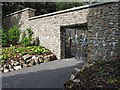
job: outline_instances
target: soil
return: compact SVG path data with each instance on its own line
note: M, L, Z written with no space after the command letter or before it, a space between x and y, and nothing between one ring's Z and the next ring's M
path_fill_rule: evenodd
M75 79L79 79L81 81L76 83L74 82L69 80L69 82L68 80L66 84L65 82L65 88L69 90L69 89L72 90L96 90L96 89L100 90L98 89L103 90L120 90L120 58L119 60L111 61L100 61L94 62L96 63L92 66L88 68L85 68L85 70L81 72L80 72L76 75ZM68 86L71 86L69 85L73 85L72 88L68 88Z

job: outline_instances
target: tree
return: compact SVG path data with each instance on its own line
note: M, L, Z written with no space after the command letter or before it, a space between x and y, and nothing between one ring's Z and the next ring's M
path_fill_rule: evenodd
M3 11L2 14L3 16L14 12L22 9L30 7L29 8L37 9L36 10L36 15L39 15L47 13L56 11L56 8L55 3L51 2L3 2L2 5L3 3L2 10Z
M30 7L29 8L37 9L36 10L36 15L39 15L53 12L66 9L74 7L81 6L87 4L84 2L3 2L2 5L3 3L2 10L3 11L2 14L3 16L14 12L22 9Z
M66 9L74 7L82 6L88 3L86 2L56 2L56 9L57 11Z

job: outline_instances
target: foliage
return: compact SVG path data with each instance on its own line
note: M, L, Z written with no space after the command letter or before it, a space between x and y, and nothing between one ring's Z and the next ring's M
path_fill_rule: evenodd
M87 4L84 2L85 3L81 2L56 2L56 9L57 11L60 10L68 9L69 8L81 6Z
M107 81L107 82L112 84L118 82L117 78L109 77Z
M15 45L19 40L20 31L18 27L16 26L14 26L8 30L8 34L9 42L10 44Z
M3 7L2 5L3 8L2 9L3 13L2 11L3 16L14 12L22 9L30 7L29 8L37 9L36 10L36 15L41 15L47 13L55 12L56 11L70 8L79 6L87 4L89 2L66 2L62 1L64 2L3 2Z
M44 14L47 13L56 11L56 7L54 2L3 2L2 5L3 3L2 8L3 6L2 11L3 16L14 12L22 9L30 7L29 8L37 9L36 10L36 15Z
M38 54L42 54L48 52L49 52L49 50L41 46L33 46L21 47L11 46L13 47L3 48L4 49L0 48L0 53L2 53L2 55L0 55L1 60L4 61L9 60L9 58L14 59L14 58L23 56L25 54L32 54L30 55Z
M0 31L0 35L1 39L0 37L0 43L2 43L2 46L6 46L7 44L8 38L7 37L7 33L5 31L1 30Z
M23 33L22 40L20 42L21 44L27 46L31 45L32 38L33 32L31 29L32 28L27 28Z

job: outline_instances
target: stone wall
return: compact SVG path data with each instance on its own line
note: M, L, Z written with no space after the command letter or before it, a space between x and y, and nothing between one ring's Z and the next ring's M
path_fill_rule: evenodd
M22 30L23 30L29 26L29 18L35 15L35 11L34 13L35 10L33 9L28 8L21 10L10 14L5 16L4 18L3 16L2 23L3 21L2 26L5 30L7 30L13 26L16 25L17 26Z
M102 59L106 60L114 59L119 57L120 49L119 47L120 41L119 42L120 36L120 26L118 21L120 18L119 19L120 14L118 11L120 10L119 6L120 2L112 3L107 3L109 2L105 3L90 5L89 7L89 5L73 8L52 13L43 15L32 17L33 16L34 16L34 10L29 10L31 9L24 10L24 12L18 14L14 14L3 19L3 26L8 27L9 27L10 24L11 26L14 24L19 25L21 29L25 29L27 27L31 27L34 32L34 37L38 37L40 41L40 45L41 45L49 49L56 55L58 59L61 59L64 53L62 53L62 36L64 32L63 32L61 28L62 26L78 24L79 25L85 23L89 24L88 25L88 32L85 34L87 34L89 43L88 48L88 60L95 60ZM17 20L17 22L13 23L13 21L6 24L5 22L8 22L12 17L16 17L16 15L18 15ZM23 22L21 26L21 24L20 21ZM13 20L16 20L16 19L13 18ZM9 18L11 18L10 19L6 19ZM11 24L11 22L12 22L12 25Z
M120 54L120 24L119 20L120 18L120 10L119 6L120 2L118 3L111 3L104 5L96 7L92 7L89 11L88 18L88 32L89 44L88 48L90 51L88 55L88 59L91 60L114 60L119 58L120 57L119 53Z
M86 18L89 11L87 10L89 9L83 9L85 10L71 11L73 12L62 13L54 15L47 17L49 16L45 17L40 17L35 19L31 18L33 19L30 19L30 24L31 28L34 30L35 37L38 37L40 41L40 45L41 45L51 50L57 57L59 60L61 57L61 35L60 31L61 33L60 26L62 26L76 24L80 24L85 23L87 22L87 18Z

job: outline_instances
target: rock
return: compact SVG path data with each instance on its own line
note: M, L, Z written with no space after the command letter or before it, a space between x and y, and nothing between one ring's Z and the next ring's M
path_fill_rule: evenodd
M43 57L39 57L39 59L38 57L39 63L43 63L44 62L44 58Z
M11 64L13 67L14 63L14 60L11 60Z
M70 80L74 80L75 79L75 75L71 74Z
M13 66L12 67L9 63L9 71L14 71Z
M34 60L35 64L39 64L39 60L37 59Z
M36 65L34 58L33 61L32 59L30 63L29 63L31 67L32 64L32 66L35 65Z
M80 70L80 72L83 72L85 69L85 64Z
M12 64L15 66L19 65L21 64L17 61L16 61Z
M68 81L67 84L64 84L65 88L67 89L74 90L70 88L73 88L74 84L74 82L72 81ZM76 88L75 90L77 90Z
M38 58L44 58L44 56L43 55L39 55Z
M57 59L55 55L53 54L50 55L50 60L52 61Z
M82 69L75 68L75 71L71 73L76 76L80 71Z
M9 70L5 68L4 69L3 73L4 72L9 72Z
M43 63L45 61L43 59L39 59L39 63Z
M13 69L16 70L21 69L22 68L20 64L19 66L14 66Z
M22 60L19 60L20 65L21 64L24 64L26 62Z
M0 67L0 72L3 72L4 70L4 68L2 67Z
M45 59L44 62L49 62L50 61L50 57L49 56L45 56L44 59Z
M31 63L27 64L27 67L32 67L33 65L34 64Z
M78 74L80 71L80 69L76 68L75 69L75 70Z
M33 56L31 55L27 54L22 57L24 59L22 60L27 60L31 58Z
M34 56L33 55L32 60L34 60L35 64L39 64L39 56Z
M26 65L25 63L21 65L22 68L27 67L27 63Z
M85 66L87 68L91 67L92 65L93 67L93 63L89 64L90 63L86 63Z
M78 79L74 79L73 82L78 83L81 81Z
M44 62L50 62L48 60L44 60Z
M27 60L26 59L25 63L28 64L33 60L31 58Z
M32 60L33 58L34 60L39 58L39 56L34 56L36 55L32 56Z

